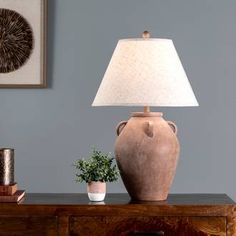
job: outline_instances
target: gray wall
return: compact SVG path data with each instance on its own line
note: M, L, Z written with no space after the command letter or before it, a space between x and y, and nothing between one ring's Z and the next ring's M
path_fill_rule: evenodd
M0 145L14 147L16 151L16 179L20 187L30 192L85 192L85 184L78 185L74 181L74 171L72 164L77 157L85 156L93 145L105 151L112 151L115 138L115 126L121 120L126 119L132 111L136 111L141 108L110 107L106 108L92 108L91 103L95 95L118 39L122 38L139 36L145 28L150 30L153 36L172 38L179 54L200 104L199 108L156 108L152 110L164 112L167 119L175 121L179 128L179 136L182 150L177 172L171 191L177 193L205 192L210 193L226 193L236 199L236 188L233 188L236 176L235 168L236 162L236 111L235 107L236 97L235 89L236 85L236 30L235 26L236 18L236 1L208 0L105 0L49 0L49 21L48 74L49 88L41 90L33 89L0 89ZM120 182L108 185L108 192L125 192L124 185Z

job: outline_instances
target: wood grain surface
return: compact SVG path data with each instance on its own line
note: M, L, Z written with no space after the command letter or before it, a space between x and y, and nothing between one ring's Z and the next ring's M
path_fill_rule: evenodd
M0 236L52 236L57 235L57 218L52 216L49 216L39 217L31 215L32 216L0 216Z
M71 217L70 222L70 235L75 236L91 235L89 236L103 235L126 236L131 235L135 233L142 232L147 234L153 232L163 232L164 235L171 236L175 235L179 236L186 235L192 236L196 235L209 236L207 235L222 236L226 236L226 221L225 217Z
M191 235L208 236L236 236L236 205L226 194L179 194L169 195L167 201L155 202L143 202L131 201L127 194L108 194L103 203L93 203L88 200L87 194L26 194L24 200L19 203L0 203L0 235L8 236L17 235L36 235L83 236L91 236L96 235L101 236L156 235L163 235L159 233L164 232L164 235L179 236Z

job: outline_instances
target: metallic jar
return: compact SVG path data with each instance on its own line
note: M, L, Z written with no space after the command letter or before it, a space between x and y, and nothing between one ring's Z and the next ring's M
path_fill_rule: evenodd
M14 149L7 148L3 148L1 149L0 150L0 185L10 185L14 184Z

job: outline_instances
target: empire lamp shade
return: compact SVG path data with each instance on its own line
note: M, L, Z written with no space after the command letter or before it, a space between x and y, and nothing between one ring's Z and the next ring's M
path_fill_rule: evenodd
M136 39L127 39L119 40L103 79L97 93L92 105L95 106L176 106L199 106L182 65L173 43L171 39L147 38L138 38Z

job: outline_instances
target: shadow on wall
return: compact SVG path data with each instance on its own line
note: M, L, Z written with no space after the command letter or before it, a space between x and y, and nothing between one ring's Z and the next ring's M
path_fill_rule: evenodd
M48 14L47 23L47 65L47 82L48 88L52 88L53 86L53 76L54 66L54 62L55 38L55 28L56 16L55 11L56 13L56 8L57 0L51 0L49 1L48 2L48 9L47 16Z

